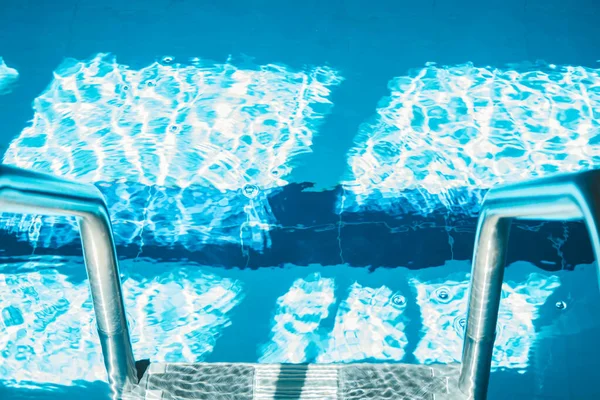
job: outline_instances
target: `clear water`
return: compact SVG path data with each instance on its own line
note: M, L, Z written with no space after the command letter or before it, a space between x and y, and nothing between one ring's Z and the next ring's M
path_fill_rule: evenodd
M0 32L22 32L20 40L0 44L0 114L4 128L0 138L4 163L94 183L104 194L112 217L135 356L155 361L316 362L385 362L446 363L460 360L474 226L483 194L496 184L556 173L597 168L600 163L600 71L594 57L597 49L594 5L530 5L524 9L516 2L486 9L464 2L448 10L444 5L374 4L367 8L357 2L288 8L268 1L226 9L218 5L199 7L179 1L149 6L88 2L58 4L53 10L31 9L9 1L0 15ZM106 398L105 376L75 221L71 219L0 213L0 398ZM593 398L599 394L593 380L599 354L593 340L600 328L600 298L591 250L582 224L517 224L507 268L489 398L527 398ZM548 21L556 21L578 8L587 7L572 32L535 33ZM528 39L501 46L494 31L476 21L493 19ZM468 22L480 31L475 39L458 28ZM525 33L513 15L530 17ZM116 21L130 29L124 38ZM156 17L146 26L144 12ZM433 17L435 30L423 31ZM15 21L28 20L26 31Z

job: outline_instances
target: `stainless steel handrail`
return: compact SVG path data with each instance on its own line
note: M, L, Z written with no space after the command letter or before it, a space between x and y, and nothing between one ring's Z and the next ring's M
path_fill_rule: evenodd
M486 398L487 394L505 263L505 258L511 219L560 220L574 220L583 219L587 225L596 260L600 257L600 170L587 172L549 177L492 189L486 195L478 222L471 278L467 321L463 348L459 387L468 398L478 400Z
M499 309L510 223L512 219L559 220L584 220L588 228L596 260L600 254L600 170L540 179L522 183L494 188L486 195L478 223L469 295L468 316L466 325L459 384L460 389L471 399L480 400L486 398ZM96 187L0 164L0 212L74 216L78 218L85 262L90 284L104 360L113 393L117 398L127 383L137 384L137 375L125 313L118 266L110 219L103 196Z
M137 384L137 375L124 307L119 271L110 218L103 196L95 186L76 182L12 167L0 165L0 212L50 215L76 216L78 220L85 263L87 271L105 365L108 373L109 383L115 397L119 395L127 383Z

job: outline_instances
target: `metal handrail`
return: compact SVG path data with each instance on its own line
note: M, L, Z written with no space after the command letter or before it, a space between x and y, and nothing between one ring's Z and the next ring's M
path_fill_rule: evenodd
M489 191L484 200L478 224L470 285L468 311L458 388L471 399L485 400L487 393L503 278L510 223L512 219L557 220L584 220L588 228L596 260L600 254L600 170L546 178L495 188ZM128 383L135 384L138 380L124 307L118 266L110 219L104 198L96 187L0 164L0 212L72 216L78 217L83 251L106 369L113 394L117 398Z
M600 258L600 170L586 172L544 178L516 184L503 186L490 190L485 197L478 222L469 294L468 314L463 349L459 385L460 390L471 399L484 400L487 394L503 279L510 224L512 219L556 220L584 220L588 229L596 260Z
M109 382L113 395L117 398L127 383L137 384L137 375L123 301L119 271L110 218L103 196L95 186L71 181L44 174L36 173L0 164L0 212L49 215L76 216L79 226L85 263L88 276L100 340Z

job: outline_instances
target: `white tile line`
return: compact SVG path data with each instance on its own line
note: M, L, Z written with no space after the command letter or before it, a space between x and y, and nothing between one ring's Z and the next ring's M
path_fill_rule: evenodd
M145 394L145 399L148 400L158 400L162 399L163 393L163 391L161 390L147 390Z
M148 368L147 372L149 375L160 374L164 374L166 371L167 364L163 363L151 363L149 367Z

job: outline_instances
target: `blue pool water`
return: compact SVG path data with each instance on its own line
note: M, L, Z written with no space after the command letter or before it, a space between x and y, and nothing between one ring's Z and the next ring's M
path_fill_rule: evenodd
M0 105L2 162L95 184L105 196L111 213L135 357L154 361L309 362L379 362L444 363L460 361L470 265L479 206L487 190L497 184L562 172L578 171L600 167L600 120L599 7L591 1L546 1L438 4L434 1L410 2L308 1L293 6L271 1L236 2L236 6L183 1L119 2L78 0L31 6L10 0L0 4ZM0 398L107 398L108 390L76 225L74 219L0 213ZM600 395L594 380L600 354L594 340L600 332L600 299L593 256L583 224L529 222L513 226L491 378L490 398L589 399Z

